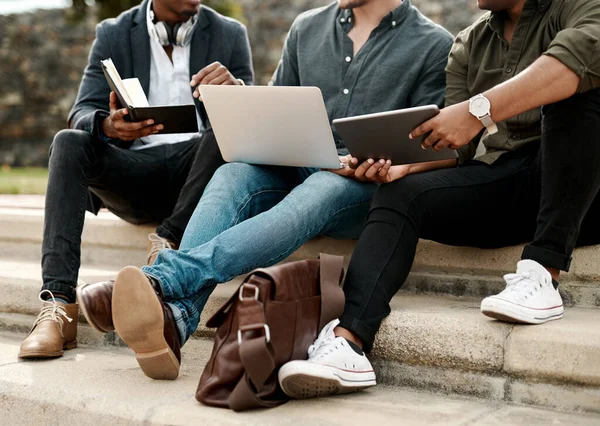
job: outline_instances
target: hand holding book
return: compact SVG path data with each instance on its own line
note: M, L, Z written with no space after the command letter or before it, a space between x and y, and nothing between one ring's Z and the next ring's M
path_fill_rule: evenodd
M112 139L117 139L125 141L129 141L133 140L160 132L164 127L162 124L154 125L154 120L150 119L138 122L129 122L124 119L128 114L128 110L125 108L118 109L118 98L114 91L110 93L110 115L102 123L102 130L105 135Z
M101 61L102 68L108 83L113 92L110 99L111 116L103 121L103 128L105 135L112 138L106 131L120 134L131 139L122 139L119 135L118 139L130 140L157 133L198 133L198 125L195 104L164 106L150 106L138 78L122 79L111 59ZM123 122L129 122L135 126L127 125ZM151 130L147 127L156 124Z

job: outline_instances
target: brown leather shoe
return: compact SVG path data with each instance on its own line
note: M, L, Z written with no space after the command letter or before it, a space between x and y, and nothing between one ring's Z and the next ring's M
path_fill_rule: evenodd
M178 249L178 244L170 239L164 238L155 233L151 233L148 237L148 252L147 265L152 265L156 259L159 253L163 250L169 249L176 250Z
M112 303L112 314L114 326L121 339L135 352L138 363L145 374L149 377L154 379L173 380L178 377L181 359L180 350L181 345L179 335L171 309L163 302L160 288L155 284L138 268L129 266L123 269L118 274L114 284Z
M88 323L94 329L102 333L106 333L114 330L112 315L112 297L114 281L105 281L103 282L85 284L78 287L76 291L78 304Z
M27 338L22 342L19 354L19 358L53 358L62 356L65 350L77 348L77 343L76 338L77 334L78 314L78 308L76 304L61 304L56 302L51 292L47 290L43 290L40 294L40 299L43 304L41 311L36 320ZM49 293L52 298L49 302L41 298L44 293Z

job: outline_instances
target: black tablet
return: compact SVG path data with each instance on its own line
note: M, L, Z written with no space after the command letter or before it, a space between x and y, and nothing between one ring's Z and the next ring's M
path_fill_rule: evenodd
M393 164L406 164L442 160L457 158L457 151L446 148L439 152L432 149L422 150L421 144L425 136L413 139L409 139L410 132L420 125L438 114L440 109L434 104L418 107L357 116L334 120L333 125L342 138L351 155L362 161L371 158L375 160L384 159L390 159Z

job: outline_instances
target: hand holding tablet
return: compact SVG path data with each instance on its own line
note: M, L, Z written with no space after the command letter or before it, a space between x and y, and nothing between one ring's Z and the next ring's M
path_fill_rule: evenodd
M440 112L436 105L418 107L333 120L333 124L353 157L357 158L360 164L369 159L377 160L381 159L390 160L392 165L402 165L452 159L457 159L457 154L455 150L446 149L441 151L427 150L421 149L421 144L426 135L413 139L408 138L411 131Z

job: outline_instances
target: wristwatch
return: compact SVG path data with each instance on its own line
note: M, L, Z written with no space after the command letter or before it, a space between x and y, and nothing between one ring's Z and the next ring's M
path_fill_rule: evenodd
M491 107L490 101L482 94L478 94L470 99L469 104L469 112L482 122L481 123L486 127L488 134L493 134L497 133L498 129L496 123L492 120L490 111Z

